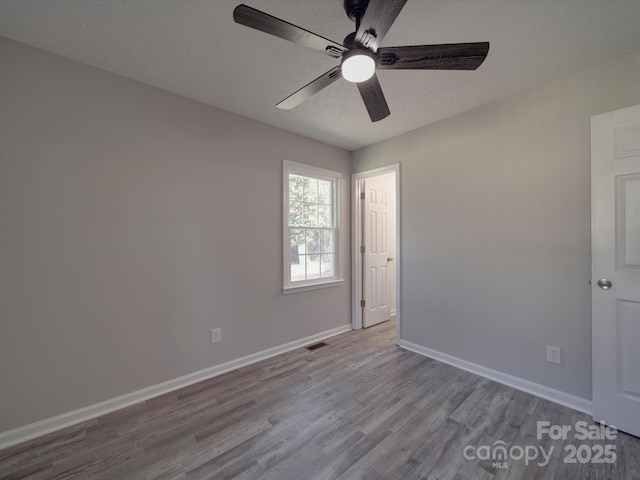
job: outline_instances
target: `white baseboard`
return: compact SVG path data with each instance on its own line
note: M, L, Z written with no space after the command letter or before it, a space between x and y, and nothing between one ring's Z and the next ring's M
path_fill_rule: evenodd
M592 414L592 401L555 389L511 375L471 362L419 345L401 339L398 343L400 347L470 372L508 386L590 415Z
M246 356L158 384L92 405L11 430L0 433L0 450L49 433L71 426L158 396L222 374L269 358L325 339L351 330L351 324L339 327Z

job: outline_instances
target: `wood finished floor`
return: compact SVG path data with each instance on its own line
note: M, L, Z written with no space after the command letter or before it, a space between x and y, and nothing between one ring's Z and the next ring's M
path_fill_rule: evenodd
M571 435L567 442L536 439L536 420L548 420L551 424L571 425L591 417L394 346L395 326L389 322L370 329L343 334L327 340L328 345L313 351L302 348L40 438L0 451L0 479L160 479L164 480L223 479L245 480L328 479L404 480L425 479L482 480L489 479L640 479L640 439L620 433L615 441L576 442ZM463 454L465 446L491 446L500 440L511 446L555 447L546 467L520 460L508 460L508 468L499 468L487 460L466 460ZM611 464L564 464L565 444L588 445L589 453L596 444L614 444L617 460Z

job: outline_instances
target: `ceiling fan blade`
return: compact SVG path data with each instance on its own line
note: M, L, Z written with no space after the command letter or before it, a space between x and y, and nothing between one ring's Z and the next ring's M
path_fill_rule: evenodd
M345 47L340 44L295 25L265 13L241 3L234 9L233 16L235 22L246 26L287 40L322 52L335 58L339 58L346 49Z
M385 118L390 115L390 112L379 82L377 75L374 74L370 79L356 84L366 107L372 122L376 122Z
M291 109L295 107L312 96L341 78L342 78L340 66L336 66L324 74L314 80L283 100L276 105L279 109Z
M467 43L432 45L389 47L380 48L378 52L379 58L377 69L421 69L464 70L475 70L484 62L489 50L489 42L478 42L476 43Z
M404 6L407 0L370 0L356 33L355 40L375 52L376 52L382 40Z

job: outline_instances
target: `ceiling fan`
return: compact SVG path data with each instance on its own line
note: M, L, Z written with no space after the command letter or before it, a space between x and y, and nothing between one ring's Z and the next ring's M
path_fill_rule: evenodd
M381 42L403 7L407 0L344 0L344 8L347 15L356 25L356 31L346 36L341 44L328 39L295 25L243 4L236 7L233 14L235 22L322 52L334 58L341 58L341 64L331 69L277 104L280 109L291 109L341 78L356 84L373 123L386 118L390 113L375 70L396 69L476 70L482 63L489 52L489 42L389 47L380 47Z

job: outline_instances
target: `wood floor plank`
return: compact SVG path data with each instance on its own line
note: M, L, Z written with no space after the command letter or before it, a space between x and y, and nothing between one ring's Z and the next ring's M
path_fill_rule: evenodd
M579 421L592 421L586 415L397 347L395 343L395 323L387 322L372 328L331 337L324 347L311 351L303 347L180 389L55 433L0 451L0 480L17 479L42 480L147 480L282 480L293 479L316 480L426 480L547 480L556 479L640 480L640 439L620 433L614 443L617 460L613 463L566 463L566 446L576 440L537 439L537 421L544 420L557 425L574 425ZM464 455L465 447L494 446L496 442L509 448L532 446L554 450L545 467L511 458L503 463ZM580 443L591 449L603 441L591 440Z

